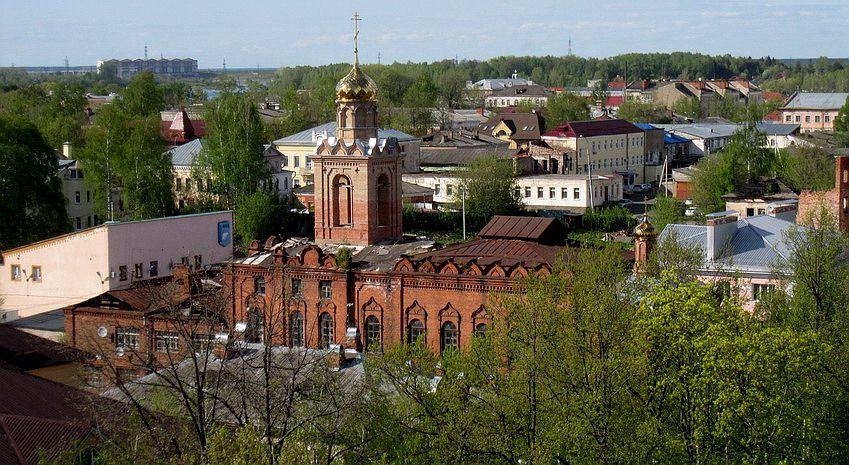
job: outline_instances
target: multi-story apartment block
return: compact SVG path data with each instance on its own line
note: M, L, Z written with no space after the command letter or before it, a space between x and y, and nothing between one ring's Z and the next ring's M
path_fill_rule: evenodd
M156 75L171 76L175 77L182 76L192 76L197 75L198 71L197 60L189 58L181 59L117 59L99 60L96 65L99 73L104 65L115 65L116 69L117 77L121 79L129 79L141 72L149 71Z
M643 183L645 178L643 168L645 161L645 131L625 120L613 119L597 119L599 120L567 122L542 134L542 141L553 150L563 153L561 174L596 175L606 175L619 174L623 176L626 185Z

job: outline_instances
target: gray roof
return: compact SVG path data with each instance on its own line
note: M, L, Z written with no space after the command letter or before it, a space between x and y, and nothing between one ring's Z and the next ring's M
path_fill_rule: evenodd
M662 128L674 134L683 134L702 139L716 138L721 137L729 137L738 129L738 125L734 124L702 124L697 123L693 124L655 124L656 127Z
M849 97L849 93L820 93L798 92L792 96L788 102L781 109L814 109L829 110L840 109L847 101Z
M427 166L452 166L465 165L476 158L493 154L499 158L506 159L511 158L519 152L517 149L510 149L507 145L497 146L466 148L451 149L427 151L423 150L420 155L420 165Z
M194 140L179 146L174 147L168 151L172 161L172 166L185 166L189 167L193 166L195 159L200 153L203 147L202 144L201 139L194 139Z
M704 270L724 270L732 272L770 273L787 260L791 253L786 240L787 231L797 226L792 222L766 215L761 215L737 220L737 230L731 238L729 252L717 260L704 260ZM660 235L658 241L663 241L675 230L679 244L690 247L699 248L703 251L707 250L707 226L668 224Z
M762 122L756 123L756 128L758 131L767 135L782 136L787 136L799 132L800 125L798 124L774 123Z
M315 146L317 142L316 137L319 135L326 135L326 137L336 137L337 126L336 122L330 122L275 140L273 144L282 145L300 145ZM385 139L390 137L394 137L400 142L415 141L419 138L395 129L378 129L378 139Z

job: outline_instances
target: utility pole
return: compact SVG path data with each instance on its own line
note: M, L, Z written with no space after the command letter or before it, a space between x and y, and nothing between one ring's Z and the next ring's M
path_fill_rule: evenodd
M148 58L148 46L145 42L144 49L144 59L147 60Z
M378 61L377 59L378 64L381 64L381 54L382 53L378 52Z
M466 189L464 185L459 188L461 189L462 209L462 221L463 239L465 242L466 238L466 210L465 205L466 193Z
M572 56L572 43L571 36L570 34L568 41L568 51L567 55L570 56Z

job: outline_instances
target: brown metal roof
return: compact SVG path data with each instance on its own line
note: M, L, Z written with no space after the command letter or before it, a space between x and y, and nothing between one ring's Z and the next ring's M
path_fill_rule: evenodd
M494 263L500 263L504 266L512 266L518 263L531 268L541 264L546 264L550 266L557 262L558 258L567 251L569 247L546 245L519 239L482 239L450 246L433 252L426 252L415 257L417 259L428 258L438 260L450 259L456 263L464 263L474 260L481 265L488 265Z
M507 239L540 240L557 220L552 218L513 216L496 216L479 232L479 237L483 238L492 239L498 238Z
M35 465L39 463L39 454L49 461L68 443L83 438L93 427L93 420L82 410L81 406L90 402L91 396L81 391L27 374L0 368L0 377L3 381L0 385L0 465Z

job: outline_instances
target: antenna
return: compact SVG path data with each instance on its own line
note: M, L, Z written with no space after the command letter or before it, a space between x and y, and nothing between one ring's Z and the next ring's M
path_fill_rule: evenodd
M148 58L148 47L147 43L145 43L144 48L144 59L147 60Z
M222 67L222 71L226 71L226 56L223 60Z
M572 56L572 43L571 36L570 34L568 41L568 56Z
M378 54L378 64L381 64L381 55L379 51Z

